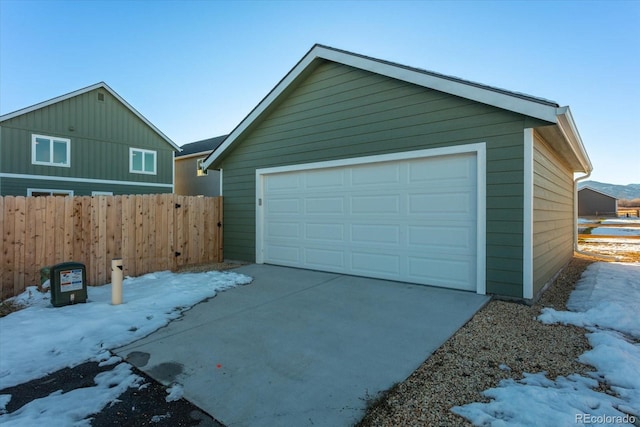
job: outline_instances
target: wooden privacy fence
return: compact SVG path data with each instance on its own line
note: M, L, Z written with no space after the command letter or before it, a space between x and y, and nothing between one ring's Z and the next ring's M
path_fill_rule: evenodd
M88 285L102 285L111 281L111 259L122 258L125 276L136 276L155 271L174 270L182 266L217 262L222 262L222 198L186 196L171 194L148 195L63 197L38 197L6 196L0 198L0 298L6 298L20 293L28 286L40 284L40 268L71 260L85 264Z

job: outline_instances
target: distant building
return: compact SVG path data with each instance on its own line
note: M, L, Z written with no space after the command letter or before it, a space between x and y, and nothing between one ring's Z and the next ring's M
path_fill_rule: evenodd
M618 208L617 204L618 200L614 197L589 187L584 187L578 191L578 216L617 216Z
M227 135L224 135L182 145L182 152L177 152L174 159L175 167L175 194L188 195L217 196L221 195L220 184L220 172L217 170L202 170L201 166L204 159L226 139Z
M0 196L99 195L170 193L174 191L173 172L173 153L180 148L107 85L101 82L96 84L11 113L0 116Z

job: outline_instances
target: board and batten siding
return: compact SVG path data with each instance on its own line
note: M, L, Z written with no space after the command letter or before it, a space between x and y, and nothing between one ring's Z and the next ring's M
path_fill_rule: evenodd
M4 173L117 180L139 182L173 184L173 149L165 140L107 91L96 89L4 121L0 126L0 170ZM33 134L67 138L71 140L71 167L64 167L33 165L31 161L31 143ZM157 152L157 175L129 173L129 147L153 150ZM98 100L98 93L103 93L104 101ZM164 192L171 192L171 187L165 187Z
M487 292L522 297L523 159L523 128L542 124L538 120L419 86L336 63L325 61L290 88L236 143L235 148L215 164L222 167L225 217L224 239L225 243L225 258L255 261L255 169L261 168L342 159L347 158L483 142L487 144L486 206L487 210Z
M534 131L533 160L533 295L537 296L544 287L571 259L573 255L574 212L574 189L573 174L570 167L557 157L538 134Z

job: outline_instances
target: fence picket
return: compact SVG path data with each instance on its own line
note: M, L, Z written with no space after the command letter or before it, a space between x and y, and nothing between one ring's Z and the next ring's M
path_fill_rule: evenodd
M20 283L24 283L25 277L25 263L26 227L25 197L21 196L16 197L15 212L16 218L14 234L15 238L14 253L16 263L14 271L14 288L13 292L19 291Z

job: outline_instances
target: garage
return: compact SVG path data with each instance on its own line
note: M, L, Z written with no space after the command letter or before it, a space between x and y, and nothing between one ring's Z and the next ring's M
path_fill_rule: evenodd
M257 262L325 271L472 291L482 292L483 280L479 278L478 193L478 151L471 151L438 155L442 150L423 150L399 155L386 155L258 170L257 175L259 193L257 223Z
M493 294L533 303L573 256L575 195L573 177L592 168L569 108L549 100L321 45L314 45L203 163L204 168L221 171L224 209L224 255L226 259L296 267ZM534 154L544 147L550 154L542 164Z

